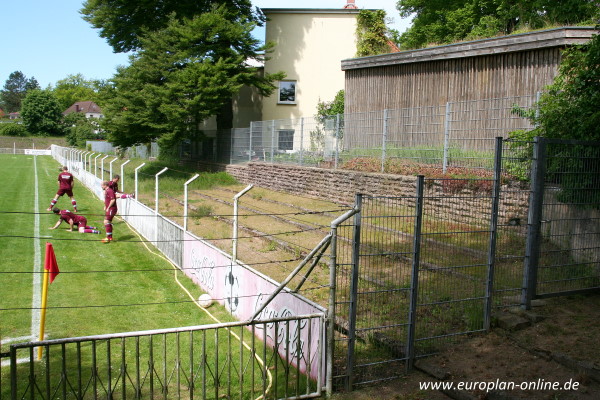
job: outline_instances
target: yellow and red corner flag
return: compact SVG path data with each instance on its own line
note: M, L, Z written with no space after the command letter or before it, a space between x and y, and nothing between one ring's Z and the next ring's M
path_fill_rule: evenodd
M51 284L55 278L60 272L57 263L53 247L51 243L47 242L46 245L45 258L44 269L49 272L49 280Z
M51 284L55 278L60 273L57 263L52 244L48 242L46 244L44 267L45 270L42 288L42 298L40 322L40 333L39 340L43 342L44 336L47 303L48 284L48 280ZM41 360L42 356L43 346L38 346L38 360Z

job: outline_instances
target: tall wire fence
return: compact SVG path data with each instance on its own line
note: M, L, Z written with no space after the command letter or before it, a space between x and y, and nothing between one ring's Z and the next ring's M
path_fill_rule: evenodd
M292 120L276 120L252 122L250 128L233 129L230 163L259 161L331 168L367 168L373 171L393 172L398 163L411 163L438 167L446 170L451 167L492 168L495 137L507 138L510 131L531 129L532 125L527 117L532 111L539 95L523 96L455 102L450 102L444 105L395 109L361 113L343 114L326 117L308 117Z

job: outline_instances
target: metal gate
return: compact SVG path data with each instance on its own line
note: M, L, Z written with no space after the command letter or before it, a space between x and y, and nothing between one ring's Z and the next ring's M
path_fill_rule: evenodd
M582 141L535 138L531 179L531 190L525 265L525 277L522 303L529 309L532 299L578 293L600 288L600 142L586 142Z

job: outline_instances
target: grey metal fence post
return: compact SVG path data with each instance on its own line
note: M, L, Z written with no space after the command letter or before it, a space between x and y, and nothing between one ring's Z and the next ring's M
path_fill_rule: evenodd
M388 110L389 109L384 109L383 114L383 127L382 144L381 165L381 172L383 173L385 169L386 152L387 132Z
M496 143L494 169L494 179L492 195L492 203L490 223L490 235L488 257L488 265L486 291L486 301L484 313L484 328L486 331L490 329L493 294L494 275L496 250L497 228L498 220L501 172L502 164L502 151L503 141L502 137L496 137Z
M340 126L340 114L336 114L336 125L335 144L335 148L334 165L334 169L338 169L339 155L339 146Z
M356 320L358 300L359 263L360 257L361 212L354 215L352 250L352 259L351 263L352 267L350 287L349 317L348 340L347 363L347 371L346 390L351 391L353 387L354 376L353 376L355 340L356 340ZM362 210L362 201L363 195L359 193L355 198L355 208Z
M537 273L539 262L542 211L544 190L544 181L546 166L546 138L535 137L534 142L533 157L531 169L531 187L529 203L527 234L525 253L525 259L524 276L521 307L527 309L531 309L531 300L536 296L537 277Z
M253 131L254 131L252 122L251 121L250 128L249 140L248 155L248 161L251 161L252 159L252 143ZM262 130L262 126L261 124L261 128Z
M330 263L329 265L330 271L329 300L326 320L327 324L326 341L326 394L329 399L333 392L333 361L335 342L335 324L336 312L335 308L336 302L337 278L336 270L337 264L337 230L340 224L361 210L354 208L331 222L331 240L330 244L331 248Z
M300 128L300 154L299 163L302 167L303 163L303 158L304 146L303 148L304 140L304 117L301 117Z
M413 255L411 276L410 299L409 307L408 330L406 346L406 358L407 356L406 369L407 372L413 368L415 352L415 338L416 318L418 299L418 291L419 271L420 257L421 235L423 216L424 182L424 175L419 175L416 182L415 217L413 243Z
M446 103L446 108L444 126L444 137L443 160L443 173L447 173L446 172L448 165L449 140L450 132L450 125L451 103L449 102Z
M275 120L273 120L271 126L271 151L270 162L272 163L274 162L275 142Z

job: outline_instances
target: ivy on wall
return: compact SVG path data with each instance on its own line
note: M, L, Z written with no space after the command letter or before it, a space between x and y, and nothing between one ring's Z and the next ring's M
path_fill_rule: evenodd
M357 57L361 57L382 54L390 52L390 41L387 35L387 28L385 23L386 13L384 10L361 10L358 15L357 20Z

